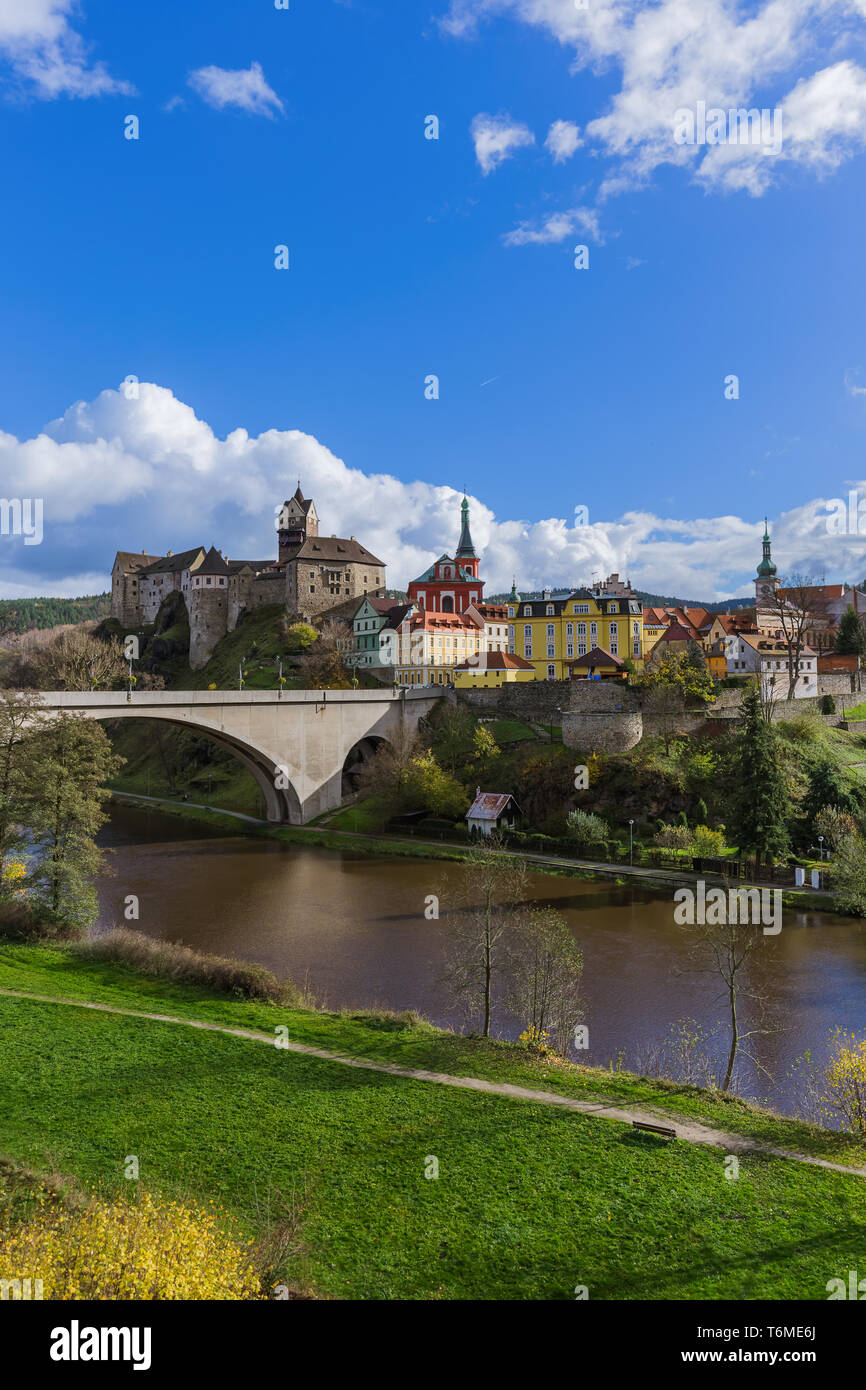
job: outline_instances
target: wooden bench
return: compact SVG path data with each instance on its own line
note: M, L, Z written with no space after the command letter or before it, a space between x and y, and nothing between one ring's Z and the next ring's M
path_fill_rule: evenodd
M673 1128L654 1124L647 1122L637 1121L633 1121L633 1127L638 1130L652 1133L666 1138L673 1139L677 1138L677 1131Z

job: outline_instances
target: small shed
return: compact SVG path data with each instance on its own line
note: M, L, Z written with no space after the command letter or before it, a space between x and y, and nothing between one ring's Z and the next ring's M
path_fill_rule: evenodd
M511 793L482 792L478 786L475 800L466 815L469 831L489 835L499 828L513 826L522 814Z
M571 679L624 679L627 673L624 661L605 650L596 646L584 655L567 663Z

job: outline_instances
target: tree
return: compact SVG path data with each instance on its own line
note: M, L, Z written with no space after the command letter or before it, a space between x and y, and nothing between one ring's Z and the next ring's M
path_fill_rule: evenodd
M346 637L346 625L334 619L329 619L323 622L316 641L307 646L298 663L298 670L303 689L346 689L350 687L351 676L344 663L343 643Z
M422 750L420 741L414 730L401 726L392 740L380 743L371 757L361 764L356 776L356 784L359 796L365 799L371 799L380 809L384 820L410 808L408 790L409 773L413 761Z
M91 925L96 913L97 897L91 881L102 859L94 837L106 818L101 805L109 794L101 785L117 773L124 760L113 753L109 739L100 725L82 717L61 714L32 736L27 782L23 797L26 824L30 830L35 861L29 875L29 885L37 900L42 903L56 923L66 923L82 928Z
M856 834L843 839L837 848L833 860L831 881L834 903L840 911L858 916L866 916L866 839Z
M115 639L100 640L84 628L73 628L63 632L52 642L34 656L32 664L32 681L37 688L48 691L87 691L92 688L107 689L124 689L128 678L128 668L120 641Z
M470 711L443 701L430 718L429 725L432 748L441 764L453 775L477 749L476 734L478 727Z
M570 812L566 819L569 833L575 840L580 848L592 847L605 844L610 834L608 823L602 817L579 808Z
M827 602L823 588L812 576L796 574L789 578L787 584L767 593L765 603L773 618L787 653L788 675L788 700L794 699L803 651L807 644L811 630L824 627L827 617Z
M837 631L834 648L837 654L862 656L866 651L866 634L860 619L853 606L849 605L841 617Z
M816 835L821 836L829 849L837 850L845 839L857 834L857 822L851 814L834 806L827 806L820 809L814 817L814 828Z
M647 711L654 721L659 734L664 742L666 757L669 753L672 741L678 732L684 709L684 698L681 690L675 685L666 681L660 681L651 688L647 700Z
M766 1030L754 1028L748 1032L742 1031L738 1005L742 995L760 998L753 990L746 990L741 982L741 975L749 959L764 940L759 927L738 919L748 913L724 911L720 914L725 920L690 925L689 930L696 932L693 953L697 958L710 959L707 968L721 976L727 1000L730 1031L730 1039L724 1078L720 1088L724 1093L729 1090L733 1077L739 1050L749 1037Z
M413 758L409 765L404 783L404 789L412 809L424 810L433 816L453 820L465 814L467 807L467 796L462 786L452 775L439 766L432 752L426 751Z
M491 843L472 851L467 858L462 910L450 914L450 930L448 939L446 980L455 998L461 1003L469 1017L480 1019L482 1036L490 1037L493 996L508 968L507 934L525 915L523 900L526 883L526 869L522 862L504 854L496 837L490 836Z
M535 1038L548 1035L555 1051L565 1056L575 1027L583 1015L580 997L583 957L579 947L563 918L553 908L534 909L515 932L510 961L512 983L508 1000L509 1007Z
M24 797L29 775L28 766L33 737L45 716L37 696L28 692L1 692L0 697L0 894L3 888L13 856L24 851L27 843L27 835L24 823Z
M824 808L833 807L852 816L857 816L859 809L857 798L844 783L836 766L828 759L823 759L810 769L808 790L802 804L803 812L811 826L816 817Z
M727 819L729 837L743 853L754 853L757 872L763 858L771 859L789 849L787 822L792 810L779 761L778 740L774 725L765 719L758 682L751 680L744 690L741 706L742 722L736 736L735 775L729 790L730 804Z

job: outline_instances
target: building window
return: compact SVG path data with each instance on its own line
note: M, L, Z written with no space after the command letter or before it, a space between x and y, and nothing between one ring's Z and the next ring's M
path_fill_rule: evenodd
M515 650L515 628L513 624L508 627L508 649L510 653L514 654Z
M556 677L556 670L555 665L549 664L547 668L547 680L554 680Z
M615 601L609 604L609 613L618 613L618 605Z
M618 624L612 621L609 626L609 650L612 655L618 655Z
M573 612L576 614L588 614L590 610L589 603L578 603L573 605Z
M532 653L532 626L528 624L524 626L524 636L523 640L524 650L524 656L531 659Z
M509 618L513 618L515 615L515 610L513 606L509 606L508 610L508 614Z
M531 607L527 604L524 608L524 616L531 616Z
M553 603L546 606L546 615L553 615L555 611Z
M596 621L590 624L590 640L593 647L597 647L598 635L598 629Z

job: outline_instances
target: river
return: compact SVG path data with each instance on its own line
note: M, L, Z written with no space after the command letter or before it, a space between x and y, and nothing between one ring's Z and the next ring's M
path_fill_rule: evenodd
M443 980L449 902L454 903L466 871L460 864L307 848L214 831L153 811L115 804L99 839L107 854L100 881L100 931L121 924L207 952L259 962L284 978L307 984L324 1007L415 1009L437 1024L465 1028ZM528 898L558 908L573 931L584 954L584 991L590 1046L579 1060L642 1069L679 1019L692 1018L703 1028L716 1055L724 1052L725 999L720 978L691 965L682 927L674 925L672 900L644 889L533 873L528 877ZM803 1082L794 1065L807 1050L823 1059L831 1028L866 1032L866 922L825 913L785 911L780 935L762 937L760 949L749 961L745 987L764 996L771 1029L748 1043L763 1071L744 1061L740 1092L794 1114ZM521 1026L500 1007L494 1021L498 1036L514 1038ZM132 893L139 899L139 922L124 923L124 899ZM431 894L440 897L440 920L425 919L425 902ZM755 1022L755 1006L745 997L741 1006L746 1029Z

